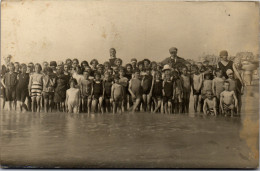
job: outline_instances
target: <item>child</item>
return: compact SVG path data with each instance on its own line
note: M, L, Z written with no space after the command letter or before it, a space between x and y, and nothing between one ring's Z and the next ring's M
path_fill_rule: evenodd
M96 108L98 104L98 112L102 111L100 112L103 114L104 112L103 107L104 91L104 84L102 82L100 73L96 72L95 75L95 80L93 81L91 94L92 98L92 110L95 111L96 111Z
M126 93L128 89L128 84L129 80L125 77L125 68L121 67L120 66L119 73L119 79L120 77L119 82L123 87L124 92L123 101L124 99L123 107L124 111L128 110L127 109L127 98Z
M223 114L226 116L231 113L231 117L233 117L235 110L236 107L237 109L237 98L234 91L230 91L229 89L230 85L229 81L224 81L224 90L220 95L220 106Z
M184 113L188 113L189 111L189 109L190 95L191 91L192 79L189 74L188 76L187 69L186 67L183 67L181 77L183 85L183 103L182 112Z
M105 63L104 61L104 72L108 71L107 70L111 68L110 62L106 61Z
M157 70L157 64L154 60L152 63L151 61L151 75L154 76Z
M57 62L55 61L51 61L50 64L50 68L51 68L53 73L56 73Z
M141 70L137 69L135 70L134 71L134 76L129 82L129 87L128 89L132 97L132 101L134 102L133 109L132 108L133 114L139 105L141 100L142 92L142 90L140 76L140 71Z
M70 90L69 88L66 92L66 105L68 108L68 112L71 113L79 113L80 101L80 91L77 87L76 89L77 82L76 79L72 78L70 81Z
M151 63L149 59L145 59L143 60L144 66L145 71L146 70L150 70L150 63Z
M15 90L16 92L17 79L17 75L14 71L14 64L10 62L8 66L9 72L6 73L2 79L2 84L5 89L6 101L6 102L9 112L13 106L15 110L15 105L14 100L16 99Z
M240 113L242 104L241 97L242 92L243 90L243 86L241 84L239 79L235 79L234 76L234 74L232 70L230 69L229 68L226 72L226 73L228 77L227 81L229 81L230 85L229 89L230 91L234 91L238 101L238 111L236 112ZM239 86L240 85L242 86Z
M201 104L204 104L203 100L206 98L206 93L208 90L212 90L212 80L210 80L210 76L212 76L208 73L204 74L204 79L203 81L201 94L202 94ZM203 111L202 107L200 110L201 111ZM200 106L203 107L203 105Z
M129 81L132 77L133 73L133 69L131 64L126 64L125 69L126 67L126 71L125 76Z
M109 72L105 72L105 76L103 81L104 87L104 99L106 112L111 112L111 102L110 104L111 96L111 89L113 82L113 81Z
M203 113L206 115L212 115L217 116L217 107L216 109L217 103L216 99L213 95L213 94L211 90L208 90L206 94L207 98L204 101L203 109Z
M14 71L17 75L20 74L20 63L19 62L15 62L14 65Z
M144 70L144 62L143 61L139 61L137 65L138 68L140 72L141 77L142 76L146 74Z
M80 83L83 78L82 71L80 67L81 66L76 66L75 69L75 71L72 75L73 78L76 79L76 80L78 84L77 87L78 85L78 89L80 84Z
M118 68L122 66L122 59L118 58L116 58L115 61L115 67L119 67Z
M146 71L146 74L143 76L141 86L142 84L143 96L142 94L143 106L143 110L146 111L150 111L151 109L151 98L152 94L150 93L152 93L151 89L153 77L150 73L150 71L148 68Z
M70 68L68 64L65 64L63 68L64 69L63 74L68 76L71 77L71 73L69 72Z
M81 80L80 85L80 90L82 102L81 101L82 107L81 105L82 109L82 112L85 112L86 110L86 106L87 108L88 114L90 114L91 102L91 94L92 86L92 82L89 78L90 73L87 71L83 71L83 77L85 77Z
M136 58L132 58L131 61L132 68L134 71L137 67L137 59Z
M54 75L53 76L53 72L52 68L49 67L44 69L47 71L45 71L46 75L43 76L43 91L44 105L44 109L46 113L47 113L50 108L51 113L52 111L52 107L53 109L52 103L53 105L54 92L54 88L56 81L56 79Z
M27 68L26 64L21 64L21 72L18 76L18 83L16 89L16 94L17 104L19 108L20 112L21 112L23 108L26 110L27 110L27 106L26 108L24 103L25 101L25 100L29 95L28 89L29 79L29 75L27 72L26 74Z
M154 102L155 106L155 110L154 108L153 113L155 113L159 110L161 106L162 96L162 86L161 73L157 71L157 73L156 71L153 78L153 82L151 90L152 92L152 98Z
M92 73L89 74L92 76L94 76L94 74L97 70L97 65L99 64L97 59L93 59L93 61L92 59L90 63L91 67Z
M88 62L84 60L84 61L81 62L81 67L84 71L86 67L89 66Z
M177 71L173 71L173 82L174 80L173 89L173 94L172 98L174 103L173 108L173 113L181 113L182 111L183 94L183 84L179 76L179 73Z
M78 59L74 58L72 62L71 74L72 74L73 76L74 72L76 72L76 67L79 66L79 62Z
M119 110L122 115L123 107L124 99L123 97L125 96L125 92L123 87L119 82L120 77L117 74L114 79L114 83L115 82L112 86L111 91L111 100L113 103L113 114L115 114L117 109L118 109L118 112Z
M54 96L54 101L57 105L57 110L60 111L67 111L66 108L65 104L66 96L66 92L69 87L69 82L70 78L69 75L65 75L62 71L61 67L57 67L57 73L56 84Z
M217 69L215 73L216 75L217 76L213 79L212 86L213 95L216 97L217 105L217 109L220 109L218 110L220 114L221 113L221 109L219 108L220 96L221 92L225 90L224 89L223 85L225 80L224 79L222 74L222 70L218 69Z
M42 71L41 65L38 63L36 63L35 66L35 71L30 77L28 89L31 97L32 99L32 111L36 113L35 106L36 105L37 112L40 112L41 108L40 102L41 102L42 93L43 85L43 75L41 73L41 69Z
M163 90L162 88L163 96L164 109L165 113L166 113L170 114L172 110L172 106L173 90L173 82L172 82L170 74L165 74L165 78L163 82Z
M193 80L192 88L193 88L194 104L194 111L197 112L198 107L200 110L201 106L200 108L201 98L201 89L203 81L203 79L202 75L199 71L199 69L196 65L192 68L194 69Z

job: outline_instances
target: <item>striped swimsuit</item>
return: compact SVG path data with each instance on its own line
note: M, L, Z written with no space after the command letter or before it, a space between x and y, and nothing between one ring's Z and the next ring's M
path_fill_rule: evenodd
M31 96L33 97L40 96L42 95L43 85L43 75L38 73L35 73L31 75Z

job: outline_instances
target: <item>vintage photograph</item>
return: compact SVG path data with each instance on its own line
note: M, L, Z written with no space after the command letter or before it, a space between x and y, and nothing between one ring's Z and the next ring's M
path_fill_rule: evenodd
M148 168L209 169L213 168L232 169L256 169L259 165L259 1L212 2L208 1L185 1L133 0L129 1L117 0L1 0L1 36L0 149L0 168Z

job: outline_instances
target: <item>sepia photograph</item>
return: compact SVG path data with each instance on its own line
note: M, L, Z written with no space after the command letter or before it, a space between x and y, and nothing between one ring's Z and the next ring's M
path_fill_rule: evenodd
M1 0L1 22L0 139L0 169L44 169L135 168L206 169L257 169L259 165L259 1L216 1L130 0Z

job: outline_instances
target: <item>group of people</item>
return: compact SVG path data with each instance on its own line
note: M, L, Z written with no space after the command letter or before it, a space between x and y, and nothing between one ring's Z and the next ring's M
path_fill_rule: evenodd
M40 112L60 111L74 113L85 112L89 113L93 112L97 113L112 112L114 113L128 111L137 112L135 111L158 112L170 114L175 113L189 113L190 96L192 92L194 99L194 112L202 112L206 115L216 115L220 114L233 116L235 114L239 114L241 110L241 96L243 93L243 82L236 68L232 62L227 60L228 52L224 50L220 52L220 61L216 66L210 65L208 61L198 62L192 64L177 56L177 48L173 47L169 49L171 56L160 62L150 61L149 59L145 59L138 61L134 58L124 66L121 59L116 57L116 49L110 48L110 60L101 65L96 58L89 62L83 60L80 64L78 59L68 59L64 62L60 61L43 62L42 64L31 62L27 65L23 63L15 62L8 62L7 66L2 65L1 74L1 110L5 107L9 110Z

